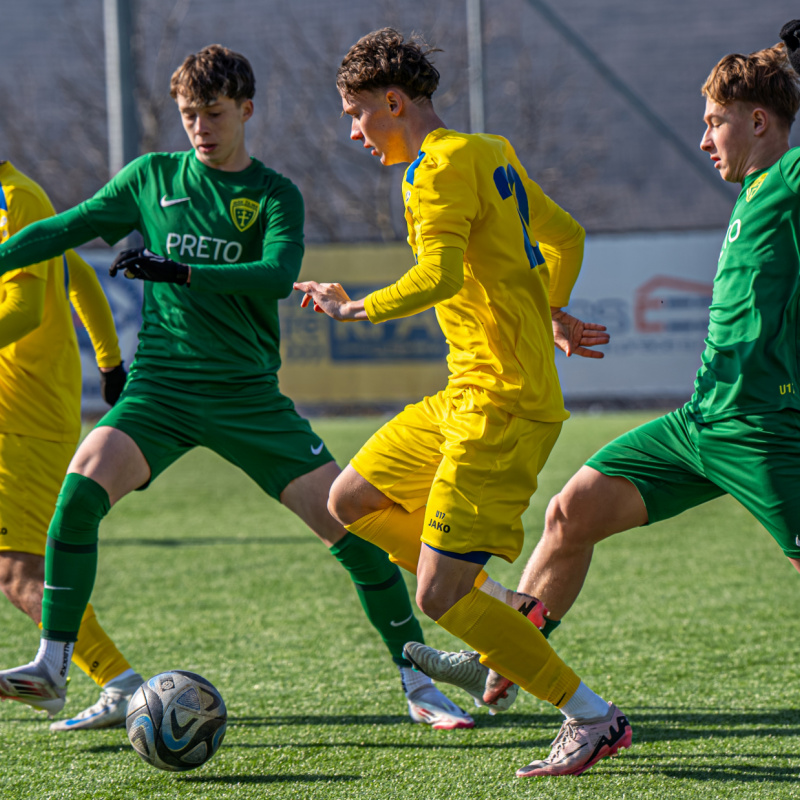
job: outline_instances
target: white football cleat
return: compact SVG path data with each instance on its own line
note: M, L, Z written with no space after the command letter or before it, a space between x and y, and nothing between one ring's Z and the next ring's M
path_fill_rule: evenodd
M518 693L518 687L512 683L506 688L506 696L500 697L492 704L485 703L483 698L490 669L480 662L480 654L474 651L447 652L439 650L417 642L408 642L404 648L404 654L415 666L420 671L437 681L449 683L466 691L472 696L477 706L486 706L492 713L507 710L514 702Z
M9 699L25 703L38 710L45 710L50 718L62 709L65 703L67 687L57 685L44 665L33 662L16 668L0 671L0 699Z
M408 704L409 715L413 722L427 724L436 730L448 730L474 727L474 721L471 716L445 696L433 683L430 677L410 667L400 666L400 672L403 688Z
M50 726L50 730L55 732L119 727L125 725L128 703L131 697L144 681L140 675L135 674L117 684L113 681L109 682L102 690L98 701L71 718L54 722Z
M429 724L434 730L470 729L474 727L474 720L470 715L450 700L435 687L431 685L417 690L412 696L407 698L409 714L413 722Z

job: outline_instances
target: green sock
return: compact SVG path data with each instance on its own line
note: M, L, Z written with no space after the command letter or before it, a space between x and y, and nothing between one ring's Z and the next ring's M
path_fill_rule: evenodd
M549 618L545 618L545 624L541 632L545 638L549 638L549 635L561 624L561 620L552 620Z
M390 652L393 661L399 666L412 667L411 663L403 656L403 646L410 641L424 642L421 628L414 614L406 586L399 568L389 560L388 555L378 547L348 532L341 540L330 548L332 554L345 567L356 587L360 601L368 619L380 635Z
M98 533L100 522L110 509L110 502L106 490L93 480L75 473L70 473L65 476L48 532L45 560L45 583L42 612L42 635L45 639L68 642L76 641L82 618L93 589L97 567Z

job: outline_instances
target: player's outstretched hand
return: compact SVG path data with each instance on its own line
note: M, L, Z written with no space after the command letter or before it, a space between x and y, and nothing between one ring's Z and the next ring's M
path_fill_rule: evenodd
M790 62L796 72L800 73L800 20L791 20L782 26L779 35L785 44Z
M294 289L305 293L300 306L305 308L312 302L315 311L326 314L335 320L344 321L360 319L367 319L366 313L363 306L363 301L352 301L339 283L319 283L314 281L294 282Z
M551 314L555 343L567 356L576 355L589 358L604 358L604 353L591 348L609 343L610 337L605 326L594 323L586 323L559 309L551 308Z
M127 378L127 374L123 363L120 364L106 371L100 370L101 381L100 385L101 395L104 401L111 406L115 405L121 394Z
M109 269L109 273L113 278L121 270L128 279L138 279L156 282L166 282L182 285L187 283L190 273L190 266L157 255L145 248L124 250L116 258Z

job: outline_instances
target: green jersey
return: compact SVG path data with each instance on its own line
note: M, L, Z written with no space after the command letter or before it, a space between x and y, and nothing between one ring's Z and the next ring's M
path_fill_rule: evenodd
M298 189L287 179L255 160L242 172L227 172L207 167L191 152L145 155L133 161L93 197L76 208L87 224L110 245L137 229L142 234L146 247L155 253L191 265L191 287L145 281L139 346L130 375L165 383L189 382L206 392L212 389L207 383L223 383L240 391L275 383L275 374L280 364L277 300L288 295L298 275L303 244L303 203Z
M791 408L800 410L800 373L798 362L798 344L800 311L800 148L794 148L768 169L755 172L746 177L731 216L714 281L708 335L693 395L686 407L688 415L700 423L731 417Z
M303 251L303 201L294 184L255 159L241 172L227 172L207 167L191 151L171 154L153 153L134 160L92 198L73 209L30 225L0 246L0 273L50 258L100 235L110 245L138 229L150 251L192 266L190 286L145 282L139 344L130 377L204 394L257 393L277 386L276 373L280 364L277 301L289 295L299 274Z

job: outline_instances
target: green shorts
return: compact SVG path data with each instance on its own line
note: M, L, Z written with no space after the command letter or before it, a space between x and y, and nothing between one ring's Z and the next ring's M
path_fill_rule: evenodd
M297 413L291 400L280 393L277 389L253 396L235 394L225 397L176 391L142 379L129 381L116 405L97 423L97 427L106 426L121 430L133 439L143 454L151 470L150 480L139 489L145 489L156 477L181 456L196 446L205 446L240 468L271 496L277 500L290 481L334 460L319 436L315 435L308 422Z
M792 410L749 415L702 424L694 422L682 408L624 434L604 447L585 463L605 475L625 477L635 485L644 501L650 523L669 518L719 496L730 494L755 516L777 542L786 556L800 559L800 414Z

